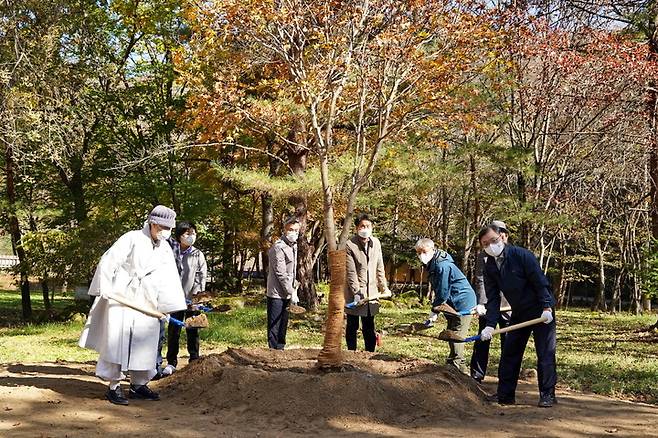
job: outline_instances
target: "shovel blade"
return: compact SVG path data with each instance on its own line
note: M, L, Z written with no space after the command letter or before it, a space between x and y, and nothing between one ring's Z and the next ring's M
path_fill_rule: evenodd
M298 305L290 304L288 310L290 313L298 315L300 314L304 314L306 311L307 310L303 307Z
M185 326L188 328L207 328L209 325L208 319L207 319L206 315L202 313L202 314L196 316L190 317L185 319Z
M456 316L461 316L456 310L446 303L444 303L440 305L432 308L433 312L438 313L442 313L451 315Z
M451 342L465 342L465 338L461 336L456 332L451 330L444 330L439 334L438 339L441 340Z

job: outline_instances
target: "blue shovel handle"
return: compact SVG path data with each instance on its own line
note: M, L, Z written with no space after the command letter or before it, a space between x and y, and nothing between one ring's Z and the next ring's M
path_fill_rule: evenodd
M468 343L466 342L471 342L478 341L481 339L480 335L477 335L473 336L465 338L463 342Z
M169 323L172 323L181 327L185 327L185 323L184 322L170 316L169 319Z

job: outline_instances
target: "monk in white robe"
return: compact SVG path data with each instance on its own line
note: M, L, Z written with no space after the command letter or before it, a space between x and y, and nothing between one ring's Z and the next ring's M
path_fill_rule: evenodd
M159 400L159 395L148 388L147 384L155 374L154 364L156 360L159 335L159 320L109 299L108 294L118 295L142 308L159 311L166 314L186 309L186 304L171 247L166 241L175 225L175 211L160 205L151 210L143 229L129 232L120 237L102 257L98 265L88 293L98 297L92 307L80 339L79 346L97 351L99 356L96 368L96 375L110 384L106 396L111 403L126 405L128 401L123 394L120 383L129 373L131 382L129 397L152 400Z

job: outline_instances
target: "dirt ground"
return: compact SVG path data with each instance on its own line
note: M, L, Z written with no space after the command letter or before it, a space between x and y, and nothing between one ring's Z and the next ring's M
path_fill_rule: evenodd
M449 368L421 360L399 361L377 353L345 353L345 367L339 372L324 372L314 368L316 350L288 350L284 352L254 349L230 349L223 353L210 355L181 369L173 376L151 384L162 395L162 401L132 401L128 407L112 405L104 399L106 386L94 376L94 363L0 364L0 437L71 437L94 436L196 437L235 436L281 437L314 435L319 437L350 436L376 437L437 436L459 437L614 436L632 437L657 436L655 424L658 406L626 402L599 396L558 390L559 404L551 409L537 408L536 382L522 381L517 394L517 405L503 407L486 403L484 395L495 391L495 380L480 386Z

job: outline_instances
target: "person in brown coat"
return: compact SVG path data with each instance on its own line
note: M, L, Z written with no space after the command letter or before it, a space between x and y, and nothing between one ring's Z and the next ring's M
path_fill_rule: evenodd
M355 219L356 233L346 244L347 258L347 285L345 293L346 302L350 303L385 294L390 294L386 280L381 245L380 241L372 235L373 224L367 214L361 214ZM379 311L379 303L376 299L359 306L344 309L347 315L346 334L346 341L348 350L356 350L357 342L357 334L360 318L366 351L375 351L376 341L376 335L374 317Z

